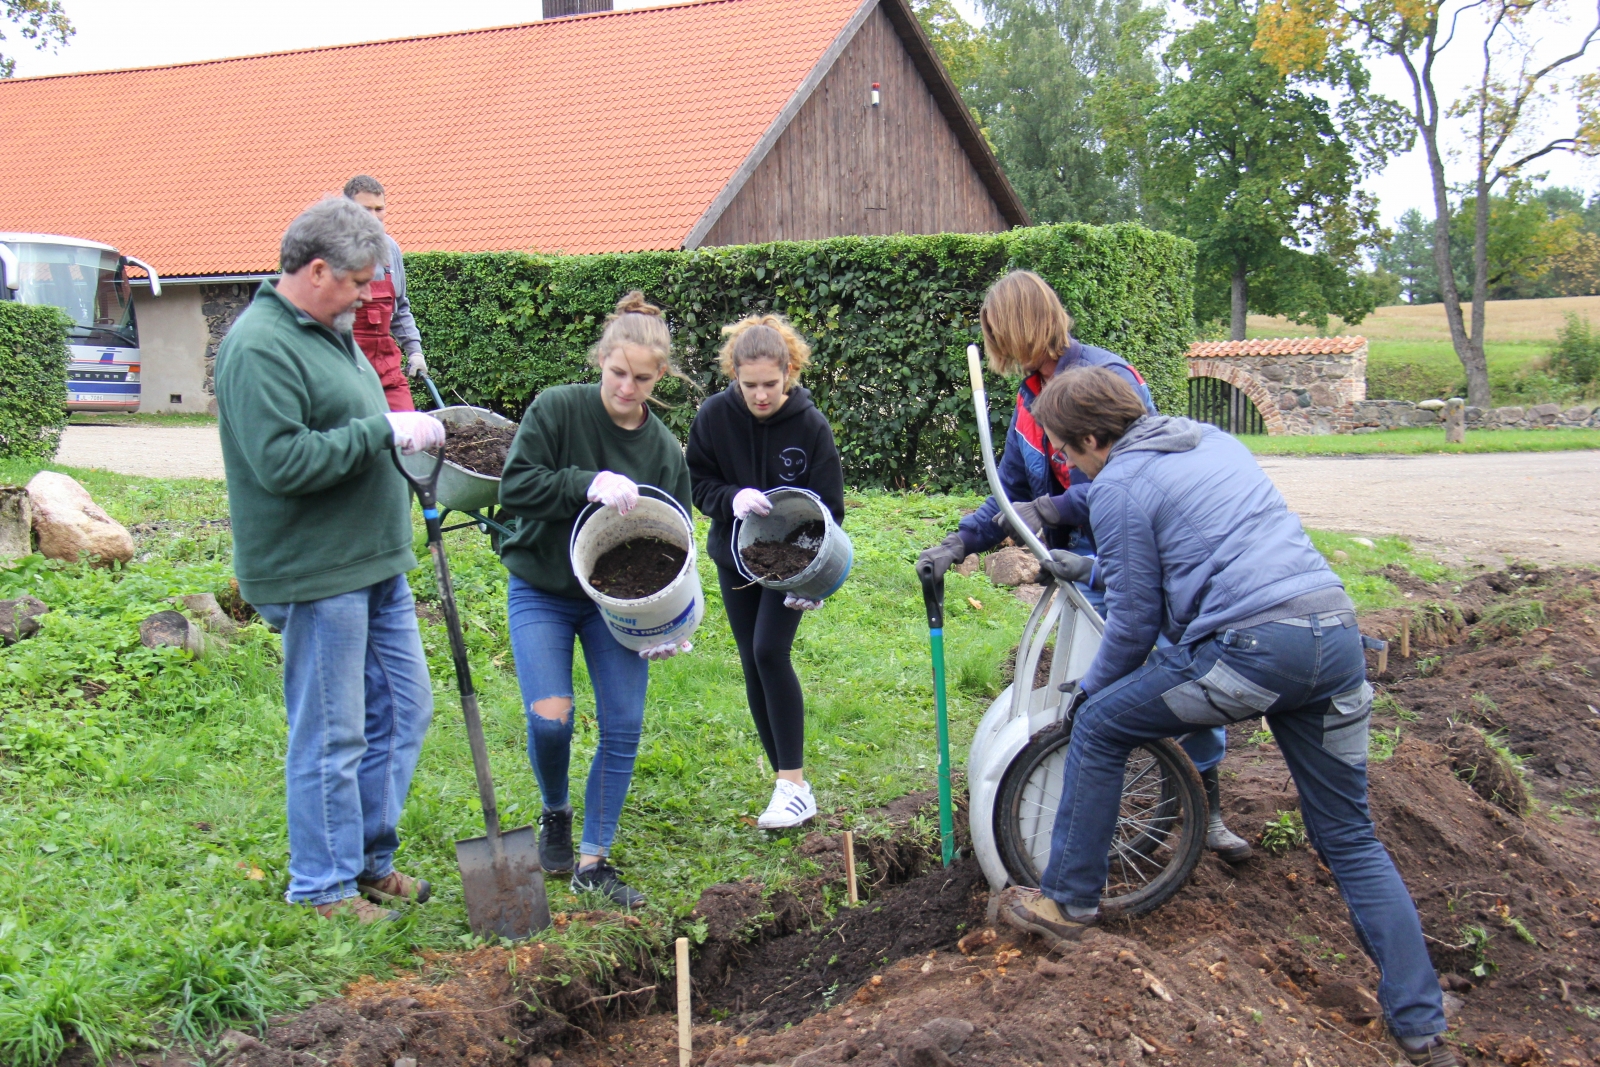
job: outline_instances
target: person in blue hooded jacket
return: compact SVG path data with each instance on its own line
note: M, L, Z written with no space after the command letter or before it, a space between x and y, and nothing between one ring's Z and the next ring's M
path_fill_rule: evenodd
M1214 426L1149 413L1125 380L1102 368L1081 368L1058 374L1033 406L1048 436L1092 482L1087 500L1099 551L1091 581L1104 585L1107 611L1102 644L1072 699L1073 728L1065 759L1050 858L1037 890L1011 887L999 899L1004 921L1058 945L1076 940L1097 922L1127 756L1138 743L1264 716L1297 787L1308 838L1336 880L1359 940L1382 972L1377 994L1389 1028L1413 1063L1442 1067L1459 1063L1442 1036L1446 1026L1440 989L1412 898L1373 826L1367 799L1368 740L1373 691L1367 681L1364 648L1350 597L1245 446ZM1066 558L1081 573L1091 565Z
M1157 413L1148 388L1137 369L1109 350L1084 344L1071 336L1074 321L1048 283L1033 271L1017 270L1002 277L988 290L978 316L991 366L996 373L1023 376L998 468L1001 483L1023 522L1052 549L1064 549L1089 557L1096 552L1086 504L1091 483L1060 449L1052 447L1031 411L1038 396L1053 377L1073 367L1104 366L1130 384L1148 414ZM1226 861L1239 864L1251 857L1251 845L1225 827L1221 811L1219 766L1227 752L1225 730L1196 730L1181 742L1201 775L1210 807L1206 845ZM991 496L938 545L920 554L938 576L970 554L991 550L1012 532L997 500ZM1103 600L1098 589L1080 586L1091 605L1104 615Z

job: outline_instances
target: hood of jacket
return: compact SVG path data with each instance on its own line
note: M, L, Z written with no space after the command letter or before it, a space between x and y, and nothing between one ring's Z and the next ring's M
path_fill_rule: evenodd
M795 386L789 391L787 400L776 412L764 419L757 419L751 412L742 394L738 382L734 380L724 391L727 395L729 404L751 424L752 428L760 426L775 426L801 416L807 411L815 408L809 390L802 386Z
M1161 415L1145 415L1133 422L1113 446L1108 456L1108 461L1120 454L1140 451L1170 453L1191 451L1198 446L1202 438L1202 424L1186 418Z

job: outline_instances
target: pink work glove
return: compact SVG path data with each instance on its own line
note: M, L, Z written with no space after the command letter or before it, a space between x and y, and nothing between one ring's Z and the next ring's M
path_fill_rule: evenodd
M800 611L813 611L821 608L825 602L824 600L812 600L796 596L791 593L785 596L784 607Z
M637 653L643 659L654 661L669 659L678 654L692 651L692 642L686 641L680 644L676 642L669 642L641 650Z
M410 411L386 413L393 435L393 443L405 456L443 445L446 439L445 426L434 416L422 412Z
M747 519L750 515L765 516L770 513L772 506L770 500L759 490L752 488L743 488L735 495L732 506L735 517L741 520Z
M620 514L626 514L636 506L639 500L639 493L637 484L623 475L608 471L601 471L594 478L587 491L587 500L607 506L614 506Z

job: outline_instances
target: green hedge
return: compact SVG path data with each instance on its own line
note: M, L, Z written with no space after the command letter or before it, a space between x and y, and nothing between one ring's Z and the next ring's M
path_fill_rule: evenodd
M668 310L683 369L707 391L726 385L714 373L721 326L755 311L776 310L788 316L813 344L816 361L804 380L834 427L850 484L862 487L951 489L981 483L964 348L979 337L977 314L986 287L1009 268L1029 268L1048 278L1077 319L1080 338L1114 350L1141 368L1163 410L1180 410L1186 394L1184 356L1193 326L1193 246L1183 239L1128 224L1104 227L1069 224L982 235L859 237L698 250L585 256L431 253L407 255L408 291L434 375L444 395L518 416L538 390L562 383L595 379L586 354L618 296L634 287ZM693 396L670 379L659 392L674 408L663 415L681 437L693 416ZM997 435L1008 422L1015 384L989 383Z
M0 392L0 457L28 457L48 460L55 455L67 418L66 399L68 318L55 308L0 301L0 381L6 384Z

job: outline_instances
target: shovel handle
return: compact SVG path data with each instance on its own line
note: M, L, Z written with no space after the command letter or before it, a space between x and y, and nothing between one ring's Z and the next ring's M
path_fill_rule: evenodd
M493 861L497 867L505 866L496 801L479 707L472 680L465 642L442 536L442 525L434 494L439 472L444 460L442 447L430 479L414 478L401 462L398 451L392 453L395 463L422 503L427 532L429 549L434 565L436 582L445 618L461 703Z

